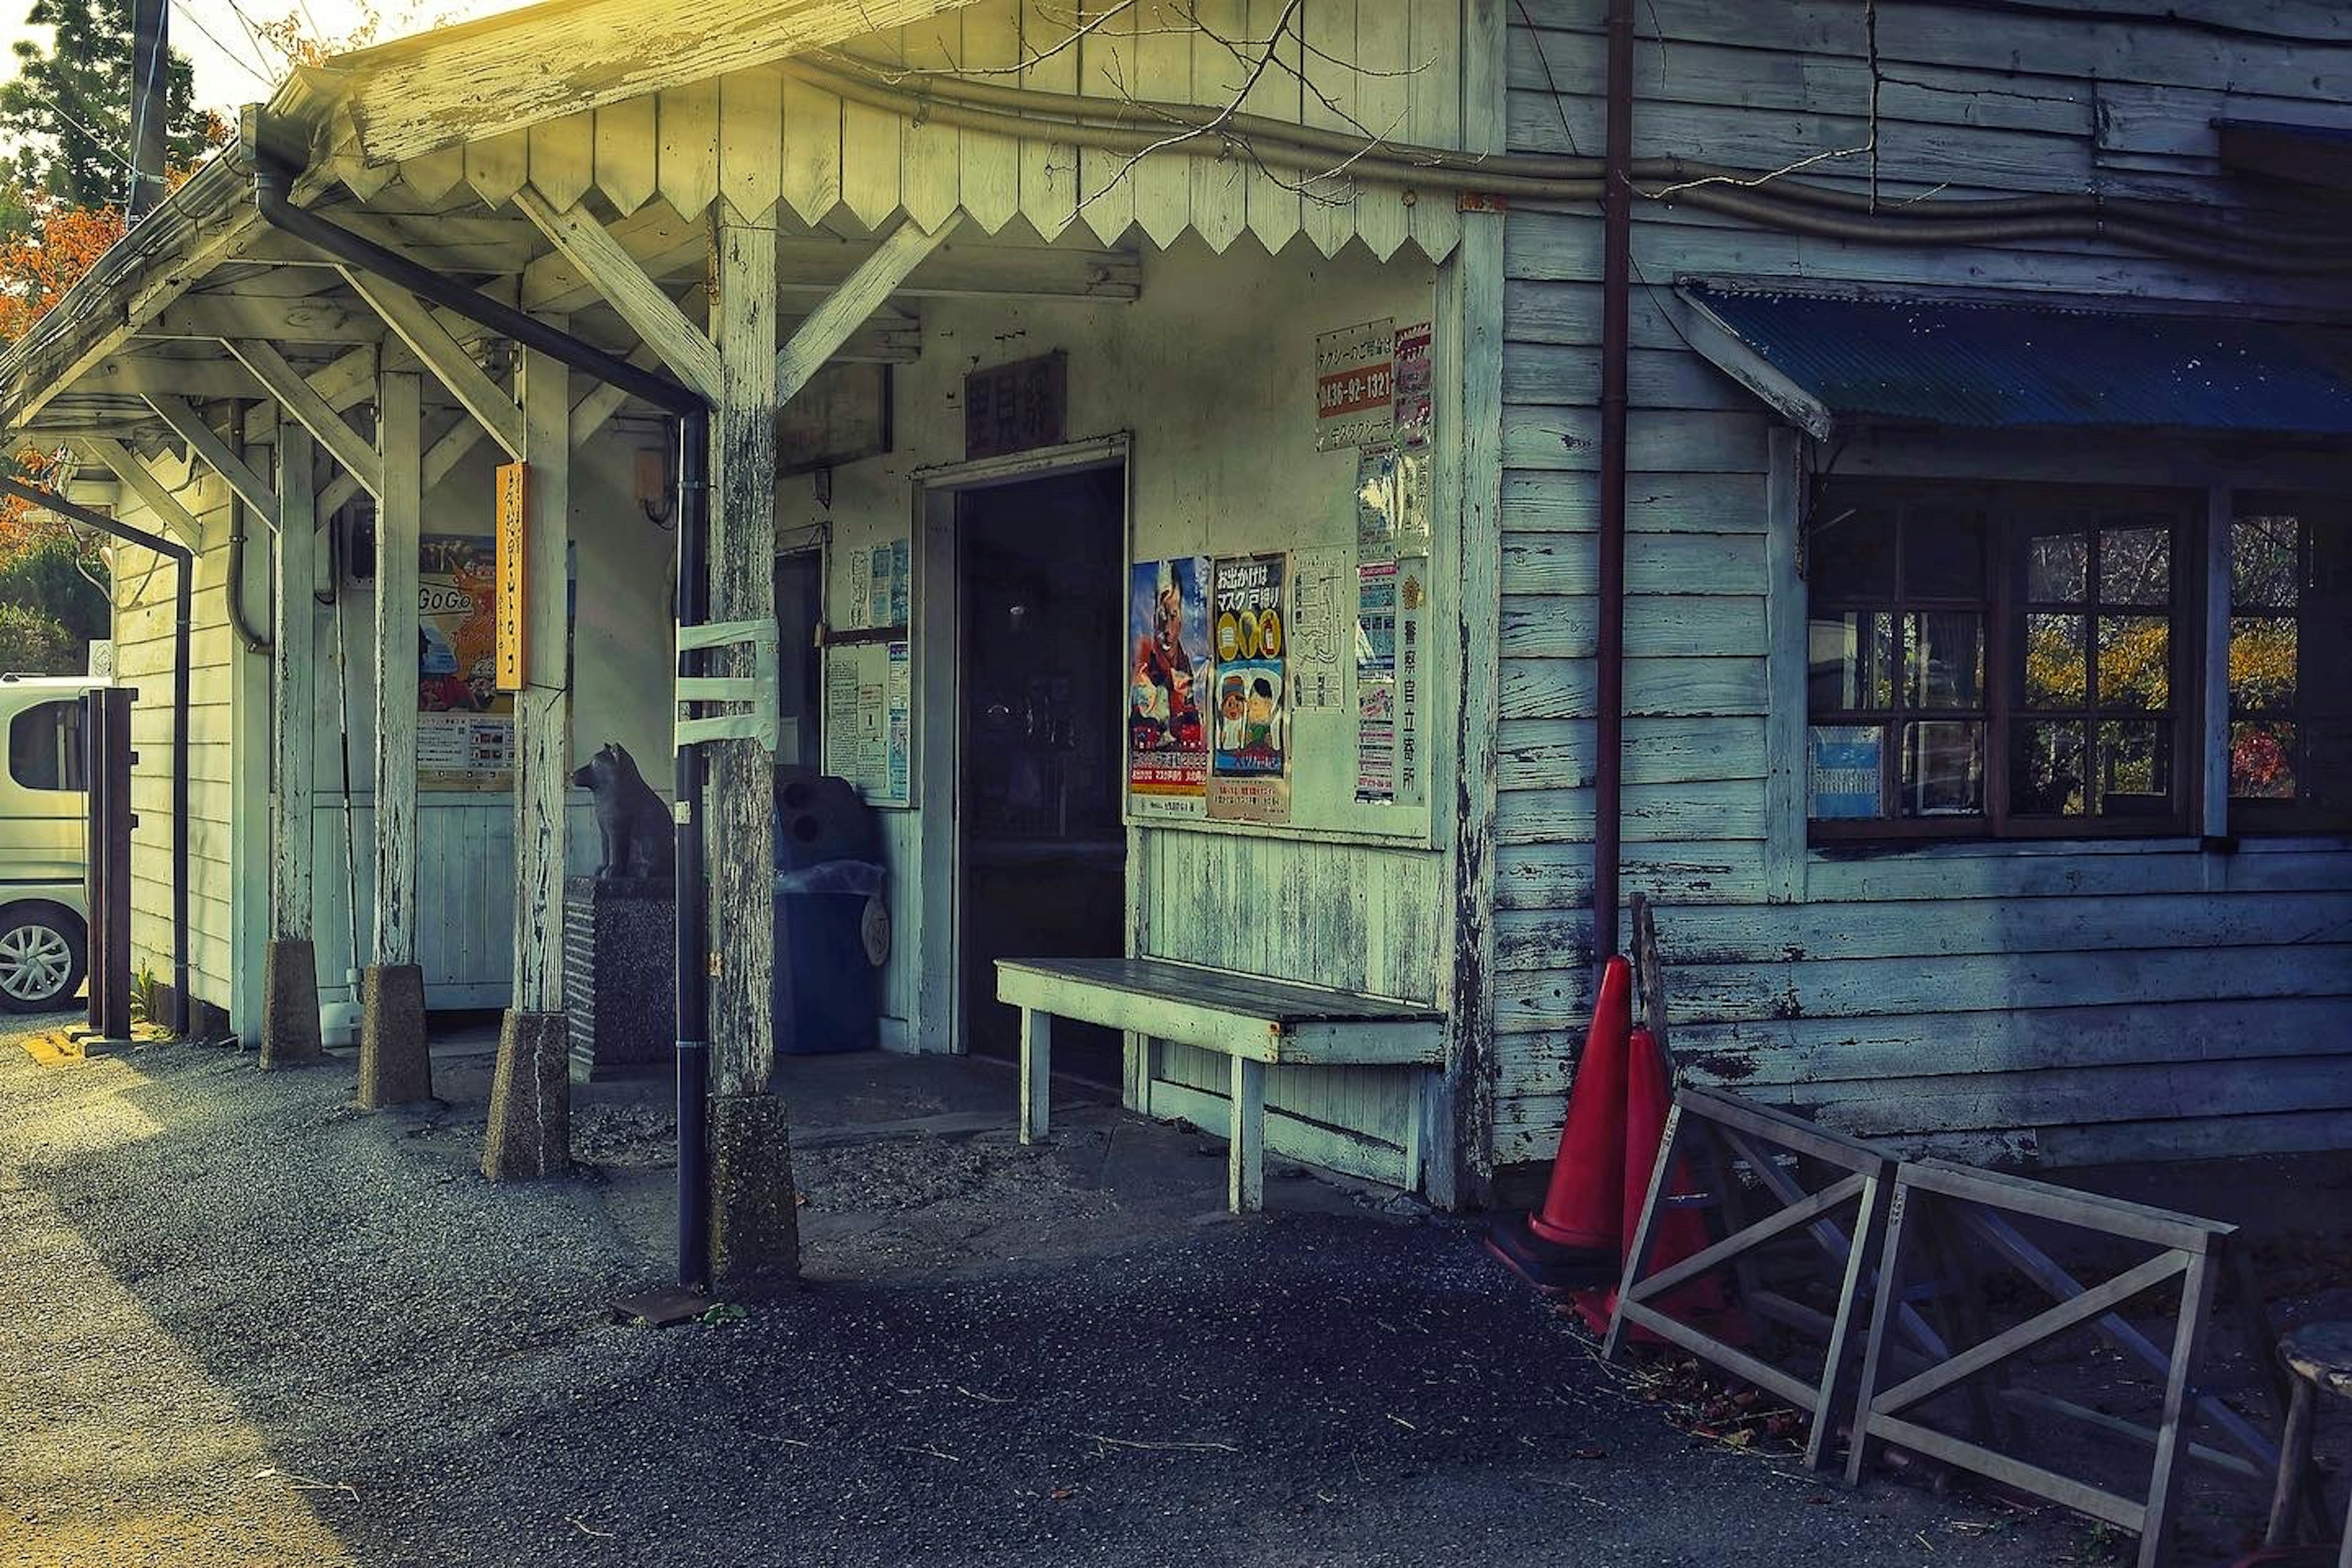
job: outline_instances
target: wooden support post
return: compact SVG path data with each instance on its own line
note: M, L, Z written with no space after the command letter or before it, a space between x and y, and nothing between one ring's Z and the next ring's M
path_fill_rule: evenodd
M776 959L771 850L775 758L756 740L729 739L706 742L705 820L709 930L714 935L710 978L712 1211L711 1285L725 1295L763 1295L797 1277L797 1214L784 1111L770 1096L776 1048L772 988ZM709 620L772 626L776 477L776 233L772 222L744 222L722 201L712 218L711 311L722 395L713 414L711 517L709 552ZM749 647L718 652L709 674L746 679L757 674Z
M713 496L709 544L710 619L714 622L773 622L776 348L775 232L772 226L738 222L723 206L714 222L713 310L724 395L713 418ZM751 740L709 742L707 816L710 931L724 942L713 969L711 1020L714 1080L720 1097L766 1093L774 1066L772 831L773 758ZM748 654L714 655L713 675L748 679L755 673Z
M1265 1107L1264 1062L1236 1055L1231 1061L1231 1114L1228 1181L1229 1209L1235 1214L1256 1213L1264 1209L1264 1166Z
M522 408L528 468L523 578L525 686L517 696L516 851L517 858L515 1007L521 1011L557 1012L562 1007L562 961L565 809L571 769L567 698L569 403L567 373L560 362L526 351L521 372Z
M1026 1006L1021 1010L1020 1064L1020 1142L1025 1145L1042 1142L1050 1135L1050 1091L1052 1014Z
M273 639L272 742L276 784L270 816L270 940L266 953L267 988L261 1033L260 1065L269 1068L315 1059L321 1054L317 978L312 937L312 805L316 736L314 582L317 558L314 453L310 433L289 418L281 420L277 436L278 568Z
M416 942L419 818L416 777L417 724L415 694L407 673L416 658L422 493L421 376L406 372L383 375L378 394L376 435L383 487L378 504L374 571L374 810L375 865L372 957L362 975L359 1103L370 1109L426 1099L431 1093L423 983Z
M571 770L567 693L567 577L570 384L562 363L524 350L520 376L525 463L522 582L523 689L516 694L514 969L512 998L495 1069L483 1170L492 1180L563 1174L569 1168L568 1093L569 1044L562 986L565 812Z

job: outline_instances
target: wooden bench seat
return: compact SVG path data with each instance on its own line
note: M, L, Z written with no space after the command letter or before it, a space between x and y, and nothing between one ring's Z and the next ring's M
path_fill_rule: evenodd
M1232 972L1160 959L1076 959L997 962L999 999L1021 1009L1020 1136L1024 1144L1044 1140L1049 1130L1050 1020L1057 1016L1190 1045L1226 1055L1232 1065L1228 1199L1234 1213L1263 1208L1265 1070L1268 1065L1437 1067L1444 1060L1443 1012L1321 986L1243 975Z

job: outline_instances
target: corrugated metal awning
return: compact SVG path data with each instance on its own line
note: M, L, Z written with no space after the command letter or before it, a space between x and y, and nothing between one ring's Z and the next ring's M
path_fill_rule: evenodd
M2352 435L2352 331L2244 319L2133 313L2029 304L1844 298L1707 285L1681 287L1693 346L1816 437L1826 437L1837 422L1855 419L1990 429L2091 428L2313 436Z

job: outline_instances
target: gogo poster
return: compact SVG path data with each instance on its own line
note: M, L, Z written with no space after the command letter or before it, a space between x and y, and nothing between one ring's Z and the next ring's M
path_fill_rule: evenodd
M1198 556L1133 563L1130 577L1128 783L1130 809L1135 816L1198 816L1204 810L1209 766L1208 725L1202 707L1209 677L1208 561Z
M1278 823L1288 820L1287 692L1284 597L1286 555L1276 553L1217 559L1213 563L1210 605L1213 658L1208 815L1216 819Z

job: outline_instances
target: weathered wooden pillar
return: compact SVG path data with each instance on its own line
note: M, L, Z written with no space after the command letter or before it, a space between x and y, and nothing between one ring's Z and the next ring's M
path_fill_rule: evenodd
M512 1004L503 1024L482 1167L490 1179L560 1175L569 1171L569 1040L562 987L563 885L565 868L565 811L570 773L567 647L569 407L567 371L559 361L524 350L519 376L526 470L521 565L523 685L516 695L514 970Z
M773 754L753 740L709 742L706 814L712 961L710 1025L715 1093L711 1104L711 1286L722 1297L755 1296L789 1285L798 1274L796 1209L785 1107L772 1092L776 1047L772 988L775 963L772 857ZM771 214L747 220L721 203L713 218L710 327L721 366L721 396L712 427L713 500L709 557L711 621L773 624L777 354L777 237ZM719 654L716 676L752 676L748 648Z
M314 578L317 556L316 478L313 439L306 429L281 415L277 429L277 489L279 505L271 696L272 770L275 781L269 831L270 938L266 950L260 1066L269 1069L318 1059L322 1055L315 952L312 939L312 815L315 734Z
M369 1109L428 1099L431 1093L422 972L416 961L418 807L416 785L418 585L422 493L421 376L415 372L386 373L379 378L376 430L383 489L378 500L374 571L374 807L375 867L372 955L361 976L362 1010L357 1099Z

